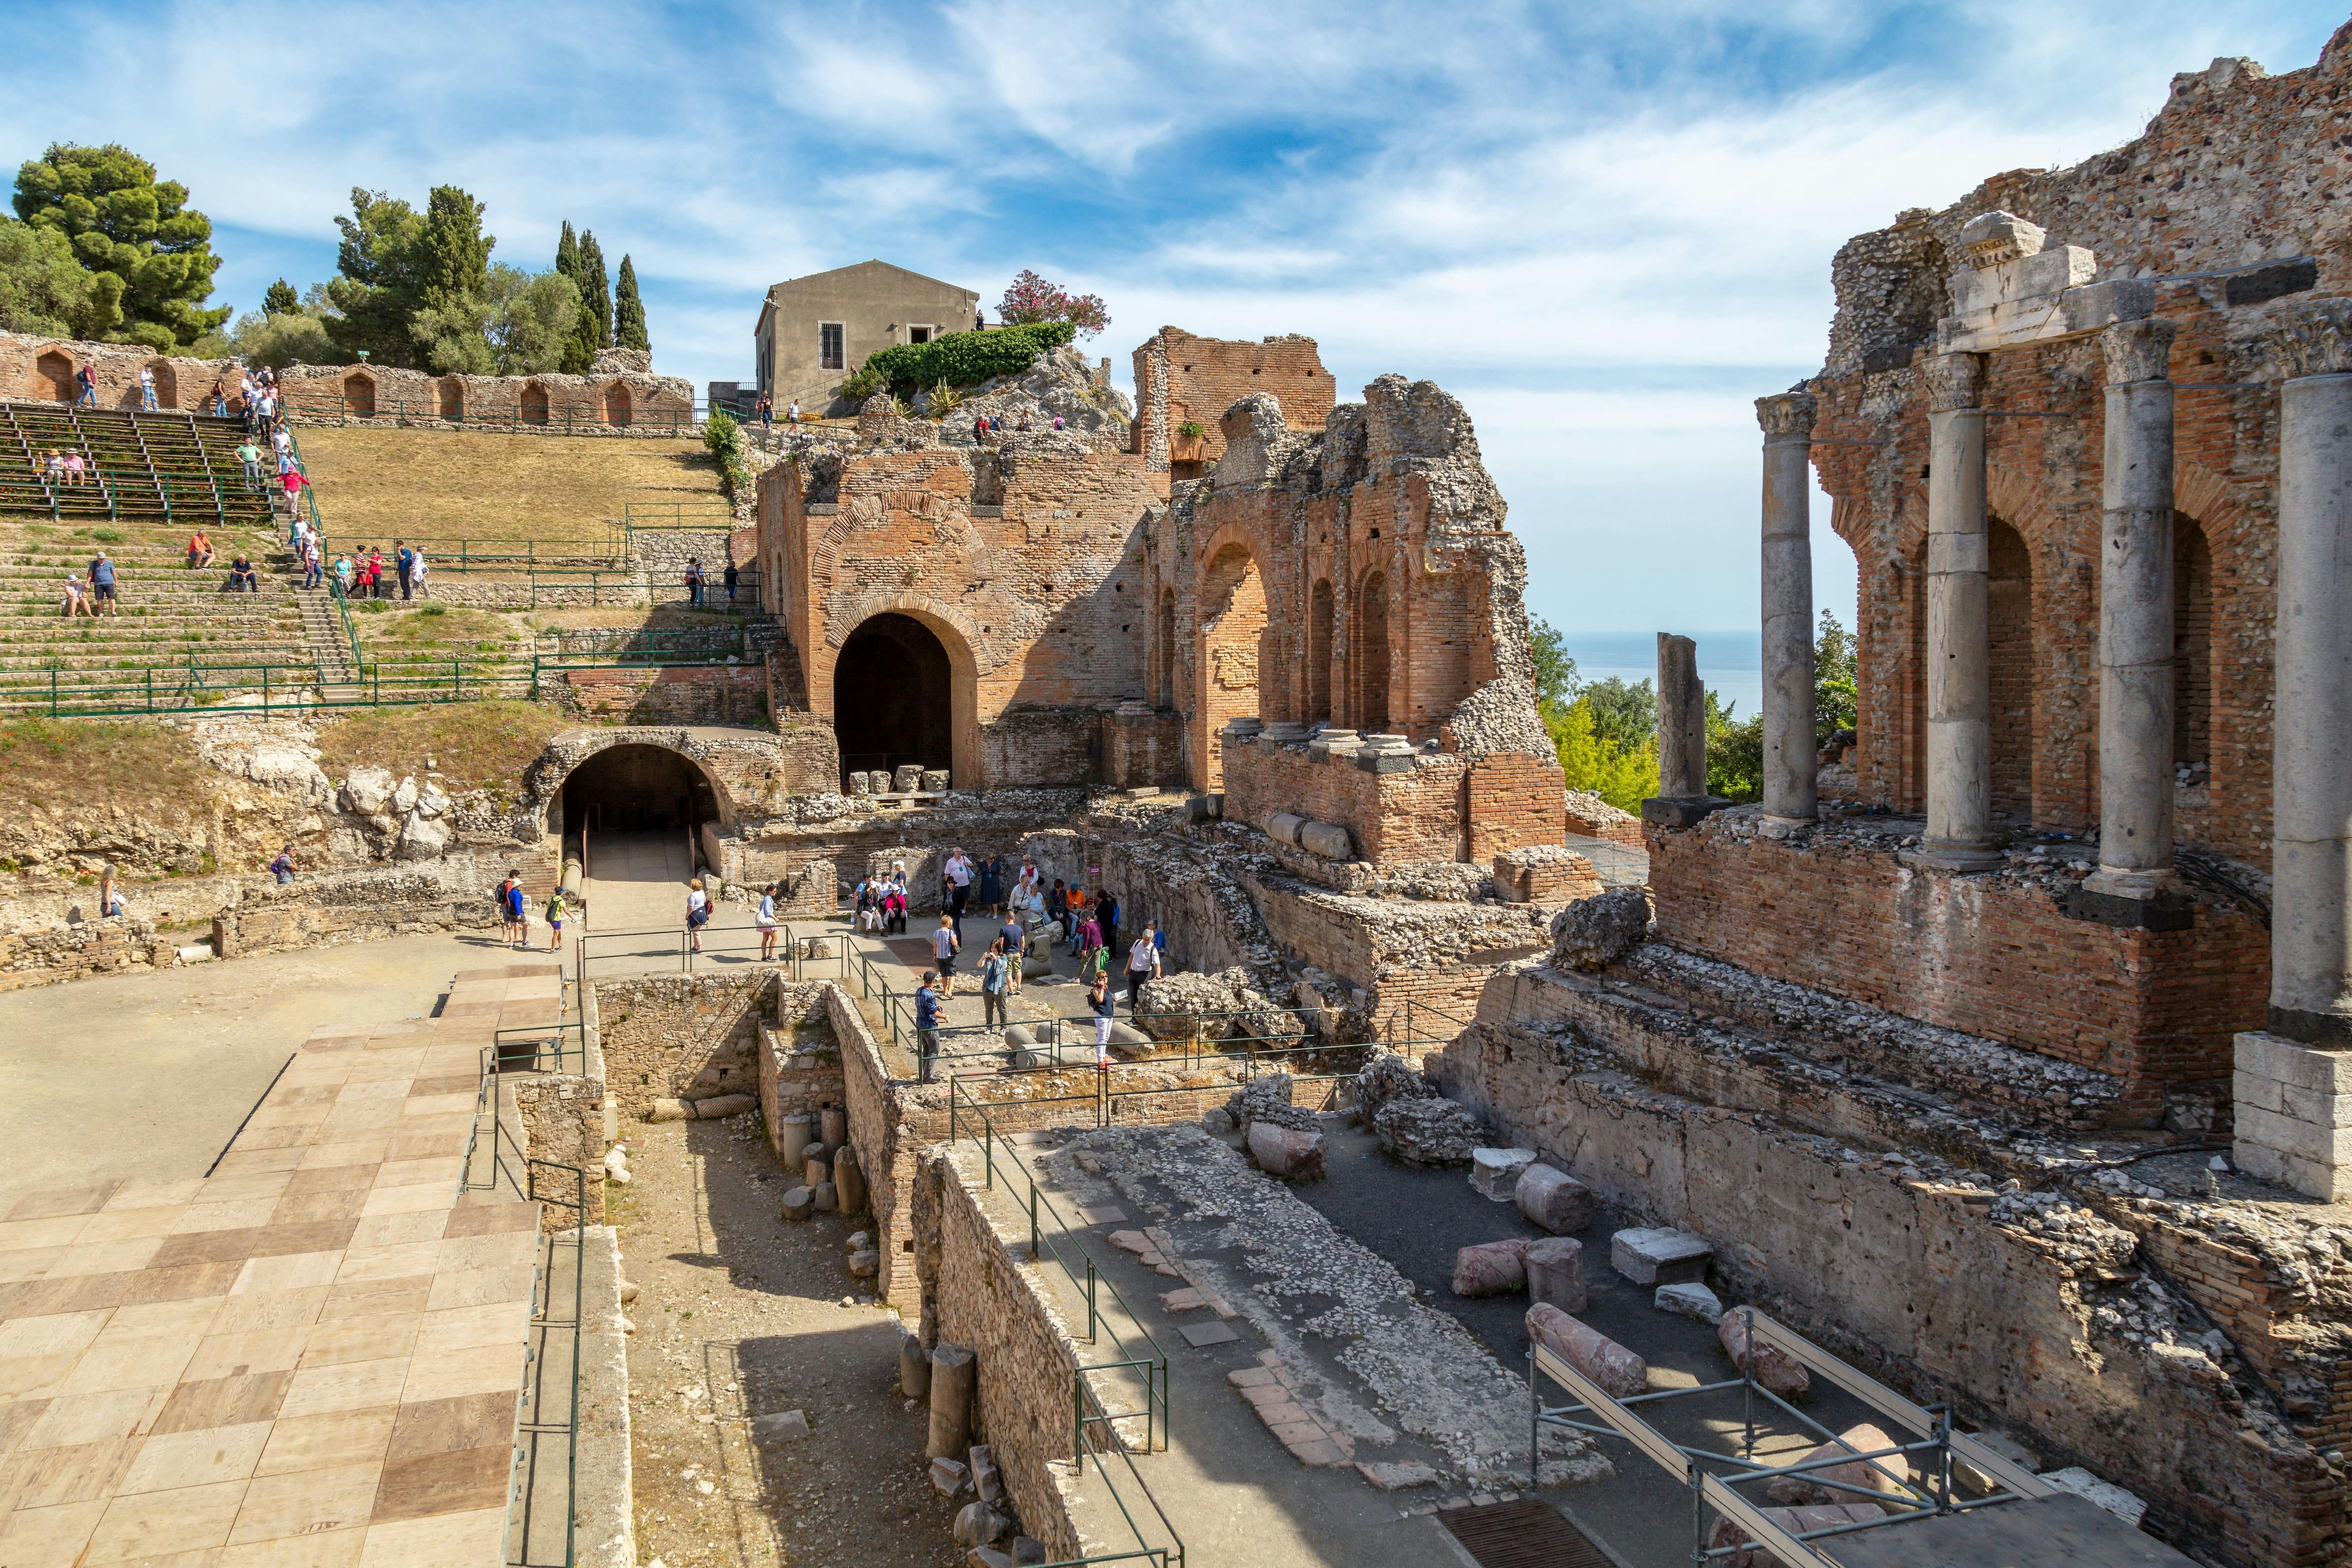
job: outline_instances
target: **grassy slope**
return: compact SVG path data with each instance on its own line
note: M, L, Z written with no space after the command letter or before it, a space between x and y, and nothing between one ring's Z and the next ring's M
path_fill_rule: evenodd
M551 736L570 721L551 707L517 700L499 700L362 711L331 724L320 732L320 767L337 780L352 766L366 763L386 767L396 776L438 771L453 792L484 788L509 796L519 788L524 769L536 759Z
M94 807L151 809L160 801L174 801L200 818L208 806L208 775L184 731L160 724L74 720L19 719L0 721L0 812L19 816L29 806L61 806L77 813Z
M626 503L678 501L720 505L717 468L697 440L571 437L413 430L386 427L312 427L297 432L330 539L341 546L377 543L388 549L394 537L604 541L608 520L620 520Z

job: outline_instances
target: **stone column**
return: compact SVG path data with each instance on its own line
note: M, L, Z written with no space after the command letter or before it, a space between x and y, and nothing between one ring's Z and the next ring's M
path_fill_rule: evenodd
M1688 827L1727 804L1723 798L1707 796L1704 689L1696 671L1696 643L1689 637L1660 632L1657 637L1657 688L1661 780L1659 795L1642 802L1643 820L1672 827Z
M2352 301L2335 299L2284 316L2269 328L2270 353L2287 378L2282 390L2273 724L2272 982L2265 1031L2239 1035L2235 1051L2235 1160L2242 1170L2327 1200L2352 1197Z
M1979 354L1946 354L1928 360L1925 371L1930 395L1929 522L1927 547L1927 826L1922 848L1911 858L1920 864L1952 871L1985 870L2002 863L1990 826L1990 778L1989 548L1985 493L1985 416L1979 403L1986 360Z
M2111 325L2101 336L2107 377L2103 474L2104 537L2100 595L2100 868L2083 884L2087 892L2146 901L2173 888L2174 717L2173 396L2167 359L2176 328L2169 321L2153 319Z
M1784 831L1813 822L1818 816L1812 572L1810 550L1810 448L1818 404L1810 393L1797 391L1756 400L1759 421L1765 434L1761 503L1761 555L1763 775L1762 800L1766 829Z

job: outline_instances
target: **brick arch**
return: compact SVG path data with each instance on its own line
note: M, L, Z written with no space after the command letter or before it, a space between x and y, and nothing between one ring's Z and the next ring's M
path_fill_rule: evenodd
M1199 787L1214 790L1223 783L1223 728L1236 717L1265 717L1265 648L1274 611L1262 557L1251 548L1245 529L1221 529L1204 551L1197 579L1192 672L1195 687L1190 700L1194 779Z
M177 372L171 359L156 355L149 360L146 366L152 374L159 409L176 409L180 407Z
M597 755L620 746L644 746L674 752L693 767L711 789L721 829L733 830L738 821L738 807L721 778L699 757L691 742L681 744L678 730L663 728L618 727L597 731L559 773L532 781L543 798L538 813L542 826L551 833L564 826L556 821L567 781Z
M1004 656L976 633L968 616L956 607L920 594L878 592L863 595L844 609L827 612L824 637L813 650L806 677L812 713L832 721L835 674L842 650L859 626L881 614L898 614L919 622L937 638L947 655L950 669L951 782L954 787L985 787L977 714L979 677L1002 666ZM993 652L993 662L982 664L982 650Z
M341 401L344 414L361 416L373 416L377 408L376 384L373 375L365 371L353 371L343 376L341 384Z
M2193 459L2175 459L2175 513L2201 534L2207 555L2210 624L2205 676L2209 695L2204 758L2210 769L2201 807L2191 806L2194 796L2185 797L2178 830L2182 840L2263 866L2268 862L2271 803L2271 700L2274 685L2273 619L2275 613L2276 522L2237 500L2228 477Z
M31 381L26 390L27 397L71 403L78 393L76 375L78 368L71 353L62 349L53 348L41 353L36 360Z

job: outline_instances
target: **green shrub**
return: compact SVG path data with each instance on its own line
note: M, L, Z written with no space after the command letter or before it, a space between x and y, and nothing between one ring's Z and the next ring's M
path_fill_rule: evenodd
M869 397L887 389L889 381L870 357L866 364L846 377L837 390L838 397L854 405L861 405Z
M943 379L936 384L929 390L929 407L931 417L943 418L956 411L964 402L963 396Z
M703 442L720 468L723 490L730 502L740 502L750 493L754 479L743 459L740 431L735 419L722 409L713 409L705 424Z
M99 542L110 543L121 542L125 536L121 531L110 528L100 528L90 531L89 537Z
M1205 434L1205 426L1199 421L1188 419L1180 424L1176 432L1180 437L1189 440L1201 439Z
M903 344L878 351L868 358L863 371L878 372L893 390L905 395L943 381L953 386L971 385L998 375L1013 374L1026 369L1042 353L1072 341L1076 329L1067 321L1052 321L991 331L950 333L922 344Z

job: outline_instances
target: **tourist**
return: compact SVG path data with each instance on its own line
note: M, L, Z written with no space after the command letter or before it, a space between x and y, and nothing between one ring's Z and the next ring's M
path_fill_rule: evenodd
M152 366L142 365L138 377L142 411L158 411L155 379Z
M261 493L263 488L261 465L262 452L249 433L246 440L236 448L236 454L243 465L247 493Z
M65 580L63 598L61 604L61 614L68 618L77 616L89 616L92 614L84 584L80 577L69 572Z
M854 895L855 923L857 930L869 934L879 934L881 927L880 896L874 879L869 876L858 884Z
M895 880L886 888L884 896L885 934L907 935L908 931L908 900L903 880Z
M191 537L187 545L187 564L190 569L208 568L215 559L215 551L205 530L200 525Z
M989 427L987 419L983 416L975 416L973 427L973 437L976 446L984 445Z
M772 395L762 391L758 397L756 405L757 413L762 426L763 431L772 427L773 412Z
M562 890L559 886L551 894L545 910L545 917L551 927L550 952L556 952L560 946L563 923L569 912Z
M96 464L94 457L86 461L83 453L77 449L68 451L66 456L67 480L73 488L81 488L87 485L99 483L96 474Z
M788 408L788 424L796 426L800 421L801 410L796 398L790 402Z
M1116 950L1120 910L1115 895L1104 890L1096 900L1097 918L1104 946Z
M943 981L943 994L951 999L955 980L955 959L961 945L961 937L949 912L942 911L940 918L940 927L930 934L930 942L938 969Z
M232 593L242 592L258 594L257 573L248 556L241 552L233 558L224 590Z
M285 844L268 867L278 884L284 885L292 883L295 878L297 868L292 856L292 845Z
M321 586L322 572L322 554L320 544L315 535L306 537L304 554L304 578L302 585L305 590L314 590Z
M395 539L394 568L401 599L407 602L411 597L411 573L413 555L404 541Z
M1111 959L1110 951L1105 943L1097 921L1090 915L1080 928L1078 976L1083 984L1108 973Z
M1056 432L1062 431L1065 427L1065 421L1064 416L1057 413L1054 417L1052 423L1052 429Z
M704 576L699 558L689 558L684 575L684 583L688 589L690 607L701 608L703 605Z
M980 862L977 873L978 889L977 895L981 907L992 918L1002 914L1004 903L1002 860L992 855Z
M738 566L730 560L725 567L723 574L723 584L727 596L728 606L731 609L736 605L740 574Z
M79 391L76 400L76 406L85 405L95 406L97 403L96 382L94 362L86 357L76 376Z
M523 897L518 870L510 868L497 893L497 900L500 911L503 940L509 948L520 946L523 926Z
M982 963L981 977L984 1027L991 1026L1002 1029L1008 1026L1009 971L1013 961L1008 958L1004 941L1001 937L992 942Z
M1044 910L1048 921L1055 927L1054 941L1066 941L1067 895L1063 879L1055 878L1045 900Z
M101 866L99 899L100 919L120 918L126 912L119 889L116 868L110 859Z
M332 568L338 592L346 599L350 597L353 587L355 574L354 565L349 554L339 552Z
M1097 972L1087 983L1087 1003L1095 1016L1097 1070L1107 1071L1109 1065L1108 1047L1115 1009L1108 972L1105 968Z
M1139 1013L1139 992L1145 981L1160 977L1160 953L1155 939L1154 922L1147 921L1130 949L1126 966L1128 998L1131 1016Z
M300 491L310 484L289 458L280 477L284 495L290 515L299 510L300 503Z
M961 847L953 848L942 873L950 907L948 911L960 937L961 919L966 911L974 878L974 866Z
M272 429L269 437L271 450L275 458L282 464L290 464L293 460L292 439L289 434L283 426ZM265 395L265 411L269 405L269 398Z
M212 385L210 395L213 415L216 417L226 417L227 413L227 402L226 394L223 382L216 377Z
M1069 889L1065 923L1067 936L1067 949L1074 957L1082 952L1084 937L1087 929L1094 924L1090 918L1088 896L1083 889L1075 887Z
M379 549L372 545L368 549L364 574L367 596L372 598L389 597L383 585L384 560Z
M94 612L119 616L119 602L117 596L116 568L102 547L98 550L88 569L88 580L90 585Z
M772 962L778 932L775 894L780 884L772 885L762 893L755 915L755 926L759 931L761 942L761 963Z
M428 564L424 552L421 547L413 547L411 551L410 566L410 582L418 599L429 598L427 587Z
M689 881L686 922L690 941L690 950L695 952L701 952L699 933L710 918L710 904L702 880L698 878Z
M1026 952L1026 934L1016 911L1008 911L997 934L997 943L1009 957L1010 966L1009 990L1016 995L1021 988L1023 961Z
M57 447L52 447L47 450L45 467L46 482L52 490L63 487L65 482L66 468L63 457Z
M915 996L915 1025L918 1040L920 1082L931 1082L933 1059L940 1052L939 1026L939 996L933 986L940 977L935 971L925 971Z

